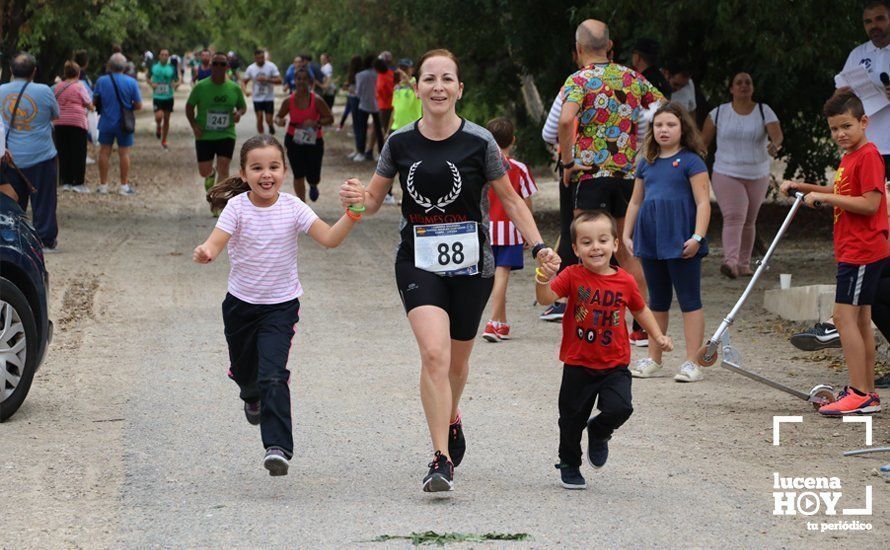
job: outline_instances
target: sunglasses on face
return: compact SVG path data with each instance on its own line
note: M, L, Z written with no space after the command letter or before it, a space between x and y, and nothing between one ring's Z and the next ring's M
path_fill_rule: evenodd
M228 66L228 63L226 62L212 62L211 65L214 66L224 67Z

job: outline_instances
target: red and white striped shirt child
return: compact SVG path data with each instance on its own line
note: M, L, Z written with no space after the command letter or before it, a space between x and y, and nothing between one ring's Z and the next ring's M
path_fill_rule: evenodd
M524 243L522 236L507 215L494 189L490 188L489 193L490 244L494 246L501 246L520 245ZM508 173L509 178L515 191L524 199L536 193L538 189L533 177L525 164L514 159L506 158L510 166Z

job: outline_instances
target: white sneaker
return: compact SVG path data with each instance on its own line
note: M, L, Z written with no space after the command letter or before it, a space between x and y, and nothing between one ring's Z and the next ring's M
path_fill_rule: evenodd
M72 191L74 186L73 186L70 184L63 184L61 187L61 191Z
M100 184L97 189L97 193L99 194L103 194L103 195L108 193L108 187L109 186Z
M703 380L703 375L699 366L692 362L687 360L682 364L678 373L674 378L675 381L682 382L695 382Z
M119 190L119 194L126 196L131 196L137 194L137 192L131 188L128 184L125 184L121 185Z
M74 186L70 189L76 193L87 194L91 193L91 191L86 185L82 184Z
M663 366L652 359L648 357L640 359L629 369L633 377L638 378L650 378L655 376L663 367Z
M89 165L96 164L96 160L95 160L88 156L86 156L85 163L87 165Z
M388 194L384 197L383 204L390 205L395 205L397 204L396 200L393 195Z
M355 162L363 162L366 160L363 154L359 153L356 153L351 159Z

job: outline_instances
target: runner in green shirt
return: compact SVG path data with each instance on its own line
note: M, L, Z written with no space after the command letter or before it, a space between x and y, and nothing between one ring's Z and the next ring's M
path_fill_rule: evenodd
M413 62L408 58L400 60L396 75L398 81L393 93L393 110L391 130L396 130L421 118L422 114L421 102L414 89L416 82L413 76Z
M246 105L242 91L239 85L226 78L228 61L225 53L218 53L213 56L211 64L211 77L201 81L192 89L186 105L186 115L195 135L198 166L199 172L205 180L205 188L209 189L217 181L222 181L228 177L230 164L234 151L236 136L235 125L246 111ZM212 164L216 156L216 170Z
M153 106L156 125L156 137L161 140L161 144L164 150L168 150L167 141L170 118L174 104L174 91L178 86L180 81L176 70L173 65L169 62L170 56L169 50L165 48L160 51L158 58L158 62L153 65L149 73L149 83L153 90Z

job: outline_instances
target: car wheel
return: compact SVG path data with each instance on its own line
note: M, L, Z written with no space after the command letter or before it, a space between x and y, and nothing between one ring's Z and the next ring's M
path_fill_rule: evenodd
M30 388L36 368L38 341L38 334L33 313L25 295L10 281L0 276L0 421L5 421L15 413L23 402Z

